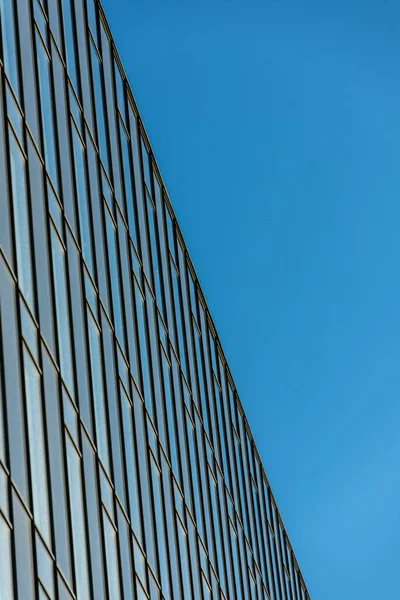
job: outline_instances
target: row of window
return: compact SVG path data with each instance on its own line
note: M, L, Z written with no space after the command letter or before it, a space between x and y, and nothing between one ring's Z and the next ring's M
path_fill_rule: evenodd
M56 586L60 598L132 598L135 593L142 598L237 598L305 600L308 596L269 488L208 313L99 5L91 0L0 0L1 53L0 60L0 277L0 326L3 345L0 374L0 459L1 463L0 554L6 556L0 567L0 597L14 598L14 579L20 598L54 598ZM16 568L23 561L33 570L31 578Z

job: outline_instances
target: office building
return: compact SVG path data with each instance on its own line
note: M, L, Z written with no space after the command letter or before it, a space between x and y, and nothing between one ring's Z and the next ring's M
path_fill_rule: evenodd
M0 600L126 600L130 599L201 600L305 600L309 597L256 449L228 367L101 7L92 0L0 0Z

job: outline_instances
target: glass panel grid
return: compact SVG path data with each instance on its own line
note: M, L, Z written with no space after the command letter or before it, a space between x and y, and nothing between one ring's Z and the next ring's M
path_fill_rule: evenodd
M25 1L0 0L1 63L0 140L7 154L4 168L6 193L1 198L2 229L13 243L1 253L0 323L0 487L0 597L35 597L35 584L41 598L54 596L57 582L59 598L76 600L137 597L170 600L237 598L305 599L309 597L270 489L215 330L99 2L91 0L57 0L25 2L33 10L30 35L20 38L21 8ZM34 85L27 81L27 58L31 61ZM40 228L37 219L38 205L43 213ZM33 104L26 104L28 83Z

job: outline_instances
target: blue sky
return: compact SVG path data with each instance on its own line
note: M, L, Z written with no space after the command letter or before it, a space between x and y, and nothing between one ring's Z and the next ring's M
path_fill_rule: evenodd
M327 2L234 0L170 1L103 0L109 22L184 235L214 319L271 484L313 600L365 600L397 597L400 553L400 357L400 3L389 0Z

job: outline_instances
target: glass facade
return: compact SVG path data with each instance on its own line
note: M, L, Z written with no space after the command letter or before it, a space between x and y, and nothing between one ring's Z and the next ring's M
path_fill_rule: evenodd
M0 600L58 599L128 600L134 598L158 600L306 600L309 596L256 449L226 361L100 4L93 0L0 0Z

